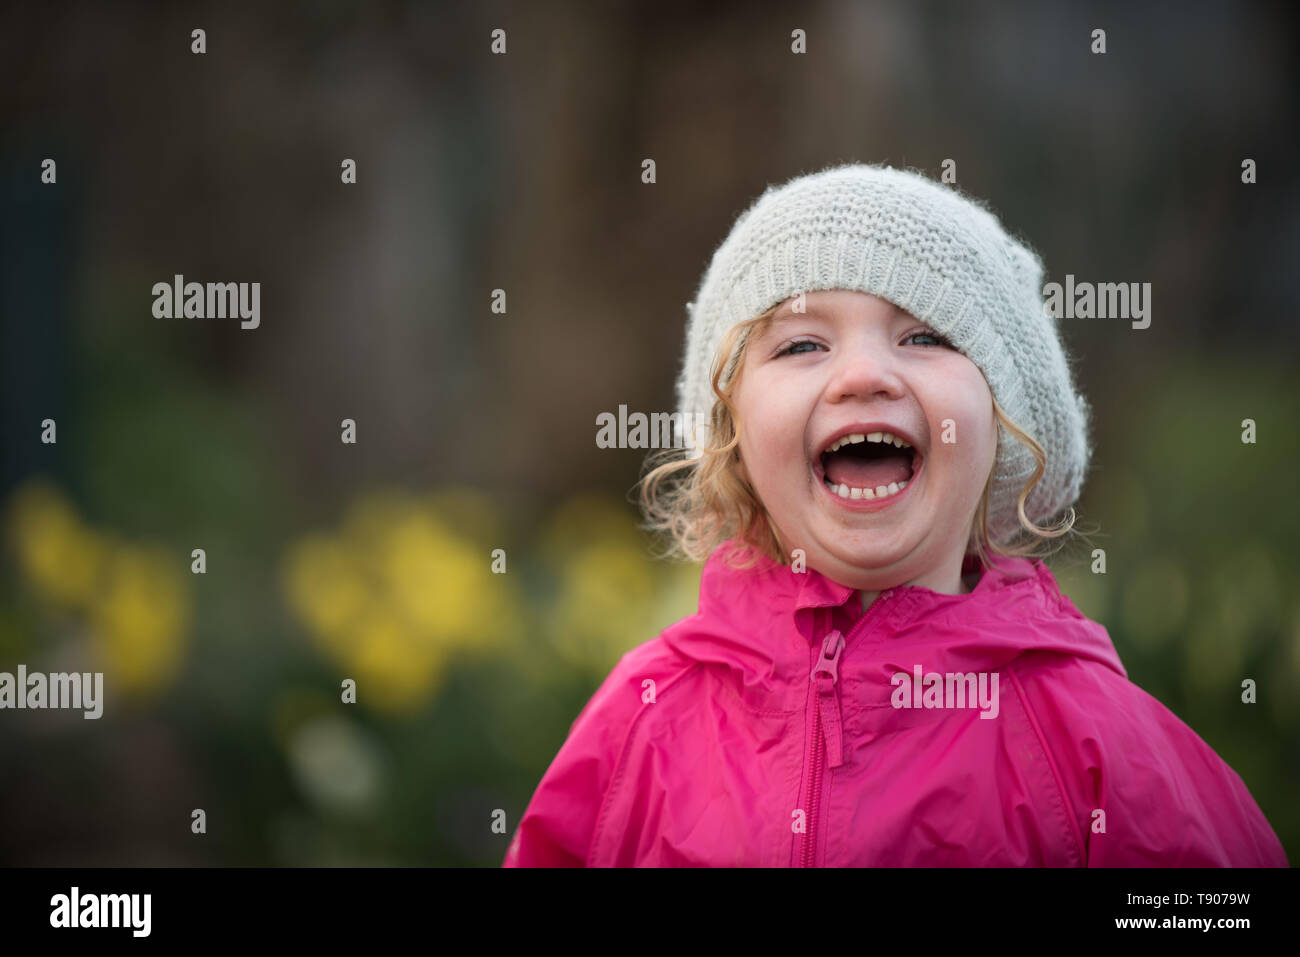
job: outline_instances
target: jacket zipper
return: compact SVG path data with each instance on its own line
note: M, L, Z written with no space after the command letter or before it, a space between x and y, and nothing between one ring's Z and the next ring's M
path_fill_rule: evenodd
M824 638L818 660L811 670L810 679L815 685L816 700L813 711L813 731L808 759L811 769L807 805L808 811L806 832L801 857L801 867L813 866L823 771L823 749L826 755L828 767L833 769L843 764L842 716L835 688L838 681L838 666L844 647L876 617L881 606L894 596L896 589L891 588L881 592L863 616L855 623L847 640L838 629L832 629Z

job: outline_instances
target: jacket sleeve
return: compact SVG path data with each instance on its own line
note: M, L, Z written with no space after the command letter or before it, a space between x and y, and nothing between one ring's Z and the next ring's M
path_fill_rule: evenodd
M1063 802L1079 831L1088 867L1288 867L1288 860L1279 840L1239 775L1202 739L1163 704L1123 676L1103 666L1072 659L1062 665L1034 667L1019 675L1056 779L1064 793Z
M506 867L586 867L599 815L612 780L626 736L641 703L635 663L641 649L634 649L623 656L571 725L569 734L541 780L513 836L501 866Z

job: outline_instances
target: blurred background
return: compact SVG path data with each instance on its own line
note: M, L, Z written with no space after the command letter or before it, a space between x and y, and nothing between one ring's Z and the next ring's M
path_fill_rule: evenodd
M1237 3L408 3L342 1L306 4L8 4L0 15L0 342L4 424L0 496L0 671L105 671L105 713L0 711L0 864L497 865L532 792L585 702L622 653L695 610L700 566L656 562L629 497L645 453L596 447L597 414L671 410L688 300L733 220L768 184L844 161L893 163L937 176L952 158L960 187L984 200L1043 256L1050 280L1151 282L1151 328L1116 320L1063 320L1082 389L1095 407L1095 464L1078 511L1107 553L1107 575L1091 574L1086 550L1049 563L1081 611L1106 625L1132 678L1189 724L1243 777L1294 861L1300 860L1300 521L1294 501L1300 395L1293 382L1300 296L1300 194L1294 174L1298 30L1287 6ZM152 286L178 274L197 282L261 282L261 324L154 317ZM357 679L357 704L339 705L343 678ZM207 836L190 834L192 809L206 810ZM1258 681L1258 704L1240 703L1245 677ZM57 160L57 185L40 182L44 159ZM206 30L207 53L191 53L192 29ZM806 30L807 54L791 53L792 30ZM342 419L356 420L356 444L340 441ZM495 28L506 30L507 54L490 53ZM57 421L57 444L40 441L44 419ZM1244 418L1257 422L1256 444L1240 442ZM346 158L356 160L356 185L339 180ZM490 831L493 809L505 810L507 833ZM205 549L206 573L191 573L193 549ZM1106 30L1106 53L1090 52L1095 28ZM1243 160L1257 163L1257 184L1242 183ZM492 312L492 290L506 290L506 313Z

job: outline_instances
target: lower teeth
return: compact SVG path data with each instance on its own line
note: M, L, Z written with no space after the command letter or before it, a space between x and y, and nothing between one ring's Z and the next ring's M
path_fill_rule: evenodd
M858 499L878 499L887 497L903 490L907 485L909 480L891 483L887 486L880 486L874 489L862 489L852 488L844 484L836 485L830 482L829 478L824 478L824 484L833 492L843 498Z

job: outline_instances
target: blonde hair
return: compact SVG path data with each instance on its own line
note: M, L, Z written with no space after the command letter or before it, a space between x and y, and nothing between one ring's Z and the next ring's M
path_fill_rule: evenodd
M735 568L750 568L760 556L779 564L788 564L790 555L755 490L738 472L739 414L731 398L739 382L749 342L764 331L780 304L728 329L712 367L711 384L716 397L705 442L700 443L701 458L690 460L682 449L659 450L647 456L644 472L638 483L641 507L646 519L641 529L666 536L669 548L657 557L702 562L722 543L736 536L742 547L726 557ZM999 545L991 540L988 525L989 500L995 469L991 469L973 519L965 555L977 554L984 568L992 564L992 555L1044 558L1056 551L1042 546L1075 532L1075 508L1056 526L1038 527L1025 513L1025 501L1046 470L1046 455L1040 444L1007 416L994 397L992 410L998 422L1018 441L1028 447L1036 462L1036 469L1018 496L1017 509L1021 529L1011 544Z

